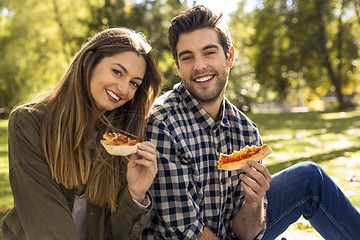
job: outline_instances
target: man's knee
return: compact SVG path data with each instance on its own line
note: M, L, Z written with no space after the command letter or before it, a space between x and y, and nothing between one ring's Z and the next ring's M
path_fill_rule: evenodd
M317 164L316 163L307 161L308 162L302 162L294 165L293 168L291 175L292 174L296 175L304 179L310 180L312 182L315 180L319 180L323 179L325 173L324 172L321 167Z

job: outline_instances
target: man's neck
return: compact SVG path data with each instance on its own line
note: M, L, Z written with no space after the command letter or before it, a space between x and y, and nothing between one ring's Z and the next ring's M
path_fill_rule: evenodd
M210 116L214 121L218 121L220 118L220 111L223 98L224 97L219 97L216 101L212 102L203 102L199 101L199 103L202 107Z

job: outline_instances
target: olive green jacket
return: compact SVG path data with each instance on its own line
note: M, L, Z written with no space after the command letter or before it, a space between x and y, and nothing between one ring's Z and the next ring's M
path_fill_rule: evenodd
M71 191L58 184L52 179L50 169L44 157L40 141L40 125L42 113L38 111L30 111L23 107L21 107L11 113L9 120L9 178L14 199L14 206L6 215L2 223L2 232L4 240L13 239L48 239L57 240L80 239L72 217L72 210L75 194ZM117 211L112 214L108 208L101 208L92 204L87 203L87 233L88 239L136 239L147 225L150 219L150 212L152 204L146 209L140 207L133 201L127 188L119 198Z

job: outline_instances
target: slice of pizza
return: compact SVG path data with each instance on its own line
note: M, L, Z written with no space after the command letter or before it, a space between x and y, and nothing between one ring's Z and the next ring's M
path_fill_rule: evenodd
M108 153L112 155L125 156L132 154L136 152L139 144L136 140L130 140L130 138L120 133L110 133L106 132L103 136L104 139L100 140L101 143L107 151Z
M235 151L230 155L220 154L220 159L218 162L218 169L225 170L236 170L240 169L244 166L247 165L247 161L250 160L256 161L258 162L266 157L272 153L272 148L268 145L265 144L260 147L252 146L251 147L247 146L239 151Z

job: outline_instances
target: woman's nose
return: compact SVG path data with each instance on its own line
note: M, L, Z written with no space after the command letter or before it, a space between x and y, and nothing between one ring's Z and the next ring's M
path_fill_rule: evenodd
M118 86L117 87L119 91L122 95L127 95L129 93L129 89L130 81L127 79L123 79L123 81L119 82Z

